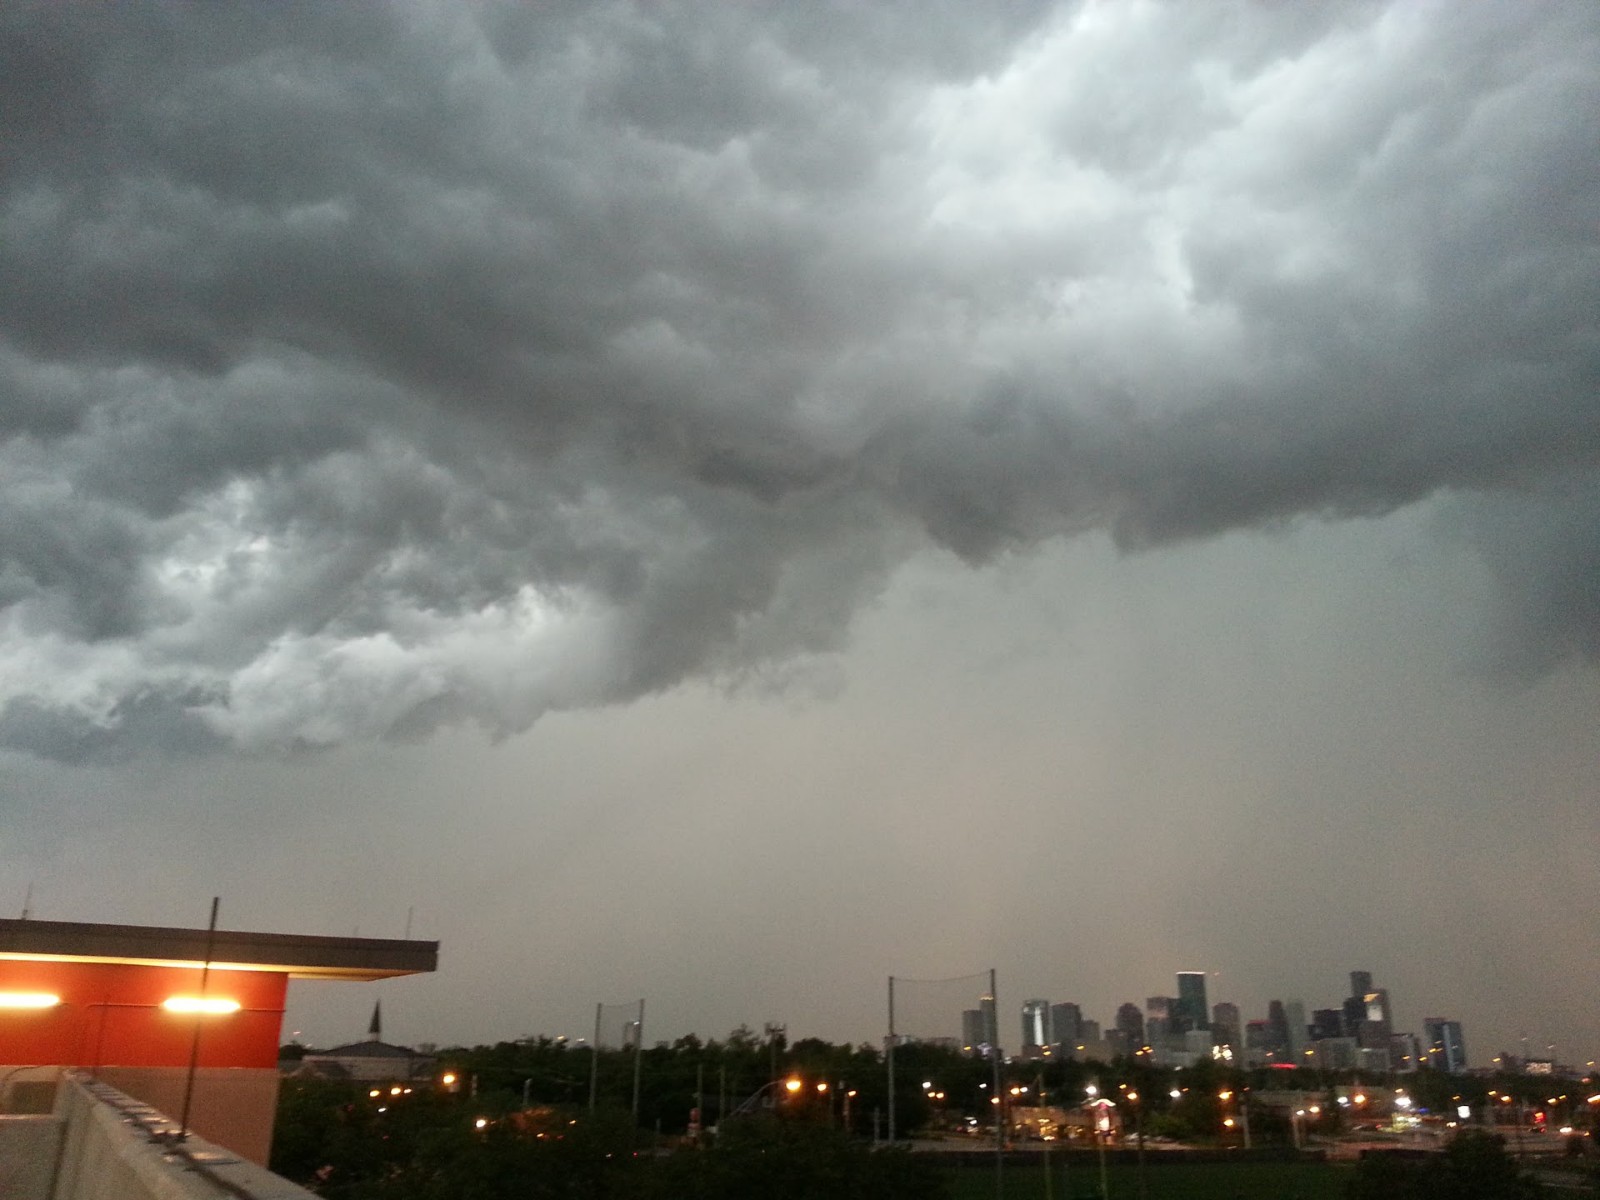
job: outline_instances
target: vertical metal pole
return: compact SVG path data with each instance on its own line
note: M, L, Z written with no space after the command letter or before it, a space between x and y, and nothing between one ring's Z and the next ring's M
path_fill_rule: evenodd
M597 1106L598 1057L600 1048L601 1027L603 1003L597 1003L596 1008L594 1033L591 1045L591 1074L589 1096L589 1110L592 1114Z
M642 997L639 1002L638 1018L635 1030L635 1046L632 1103L634 1122L637 1127L640 1110L640 1092L644 1014L645 1002Z
M1053 1200L1053 1183L1048 1141L1044 1140L1042 1123L1045 1118L1041 1117L1040 1135L1044 1168L1045 1200ZM1047 1113L1046 1096L1041 1070L1036 1073L1036 1101L1041 1113Z
M202 1004L195 1014L190 1056L186 1080L178 1141L185 1141L187 1137L195 1079L197 1071L202 1023L205 1015ZM211 907L206 944L205 959L202 967L200 981L200 1001L205 1001L210 964L213 953L220 898L214 896Z
M894 1052L896 1038L895 1029L894 978L891 974L888 978L888 1035L886 1043L887 1086L887 1117L888 1139L891 1145L895 1142L896 1130L895 1071Z
M1145 1170L1145 1144L1142 1121L1142 1106L1147 1097L1145 1093L1141 1093L1139 1100L1134 1102L1134 1112L1136 1123L1137 1161L1139 1194L1140 1200L1148 1200Z
M993 1042L991 1046L993 1088L996 1101L996 1168L995 1183L997 1200L1004 1197L1004 1181L1003 1177L1006 1105L1002 1092L1000 1063L1002 1055L999 1038L999 1009L995 968L989 970L989 996L994 1017Z

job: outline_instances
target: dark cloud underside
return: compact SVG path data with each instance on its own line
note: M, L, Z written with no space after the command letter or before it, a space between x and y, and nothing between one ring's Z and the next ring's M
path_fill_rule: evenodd
M1140 548L1302 514L1378 515L1448 489L1470 506L1472 535L1508 583L1507 644L1526 670L1600 646L1594 483L1600 456L1600 130L1600 13L1589 5L571 5L37 5L0 13L0 472L0 742L52 757L421 735L443 720L520 730L548 711L625 700L698 674L725 674L829 648L904 555L930 538L970 560L1091 528Z

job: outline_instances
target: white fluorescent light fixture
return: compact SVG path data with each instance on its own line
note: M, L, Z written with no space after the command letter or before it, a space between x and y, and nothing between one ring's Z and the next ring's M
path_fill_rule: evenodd
M61 1003L60 997L55 994L39 992L0 992L0 1008L9 1009L42 1009L54 1007Z
M242 1005L236 1000L216 998L206 998L186 996L173 996L163 1002L162 1007L170 1012L187 1014L225 1015L239 1011Z

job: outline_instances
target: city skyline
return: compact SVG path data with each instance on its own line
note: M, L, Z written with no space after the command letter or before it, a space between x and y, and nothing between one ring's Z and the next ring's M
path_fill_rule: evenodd
M1004 1042L1025 999L1071 997L1088 1021L1176 989L1174 970L1205 968L1207 993L1257 1017L1271 1000L1338 996L1354 964L1390 993L1401 1032L1437 1015L1461 1021L1474 1061L1529 1042L1600 1058L1587 950L1600 936L1600 771L1600 196L1600 5L1509 3L817 3L164 4L0 5L0 728L0 907L46 919L196 926L219 895L223 926L439 941L439 974L349 997L312 986L291 1000L290 1026L328 1044L358 1035L376 998L396 1039L466 1042L585 1031L596 1003L649 997L646 1038L781 1023L838 1041L882 1038L885 980L997 971Z

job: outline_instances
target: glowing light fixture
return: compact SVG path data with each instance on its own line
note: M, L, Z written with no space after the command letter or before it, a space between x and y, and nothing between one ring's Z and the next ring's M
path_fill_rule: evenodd
M185 1014L220 1015L230 1014L240 1010L241 1005L238 1001L230 999L186 996L172 996L163 1002L161 1006L169 1012Z
M38 992L0 992L0 1008L11 1009L41 1009L55 1007L62 1002L57 994Z

